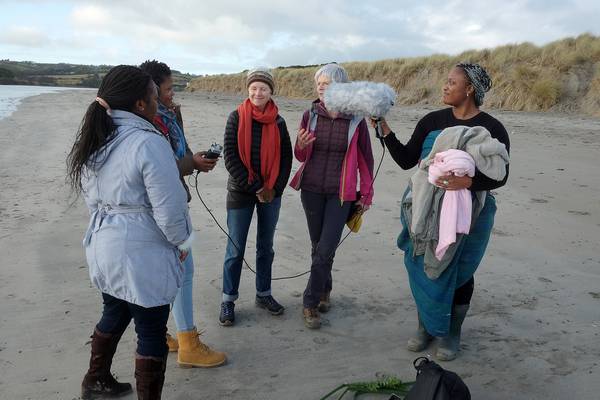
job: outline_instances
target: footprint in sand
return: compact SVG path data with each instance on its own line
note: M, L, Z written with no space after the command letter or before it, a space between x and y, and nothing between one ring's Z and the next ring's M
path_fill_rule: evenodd
M315 337L317 338L313 338L313 342L317 344L323 345L329 343L329 340L323 337Z
M505 237L509 237L514 235L511 234L496 228L493 228L492 230L492 234L496 236Z
M575 215L586 216L590 215L590 212L585 211L569 210L568 213Z

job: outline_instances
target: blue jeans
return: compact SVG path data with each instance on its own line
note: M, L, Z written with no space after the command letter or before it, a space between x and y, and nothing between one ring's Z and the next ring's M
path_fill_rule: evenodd
M227 209L227 222L229 234L235 245L229 239L226 249L223 272L223 301L235 301L239 296L238 292L243 261L248 233L255 206L257 210L256 264L256 296L266 296L271 294L271 273L274 256L273 245L273 240L281 206L281 197L275 197L271 203L258 203L249 207L232 209Z
M193 288L194 264L191 250L183 263L184 271L184 277L182 285L179 289L173 303L172 312L178 332L189 331L195 328L193 313L193 300L192 296Z
M102 293L104 307L103 308L102 316L96 327L100 332L121 335L125 330L133 318L137 335L137 351L138 355L162 358L168 353L168 348L166 342L167 322L169 314L169 304L148 308L133 304L104 293Z

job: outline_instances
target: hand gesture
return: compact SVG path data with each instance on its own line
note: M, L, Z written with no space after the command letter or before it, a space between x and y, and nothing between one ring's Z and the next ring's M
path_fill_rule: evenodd
M370 209L370 205L368 205L364 204L364 201L361 197L356 203L359 208L359 210L361 213L361 214L369 210Z
M377 128L379 122L379 127L381 127L381 132L379 132L380 135L384 137L388 135L391 131L391 129L388 125L386 120L383 117L379 118L374 118L372 117L368 119L372 128Z
M189 254L189 250L180 250L179 253L179 258L180 262L184 262L187 257Z
M205 152L199 152L193 155L194 164L196 169L202 172L208 172L212 170L215 166L218 160L219 159L208 159L203 156L207 153Z
M451 175L442 176L437 179L436 184L437 186L446 190L453 190L468 189L472 184L472 178L468 176L457 176L450 174Z
M317 138L313 135L315 134L310 133L305 129L300 129L298 133L296 144L300 149L301 150L305 149L308 145L312 144L316 139Z
M258 193L257 194L257 195L259 202L264 203L270 203L274 198L275 194L275 190L273 189L263 188L263 190Z

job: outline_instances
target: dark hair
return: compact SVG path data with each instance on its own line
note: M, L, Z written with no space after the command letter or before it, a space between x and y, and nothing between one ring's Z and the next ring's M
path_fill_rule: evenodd
M72 148L67 158L67 178L73 190L78 193L81 189L81 177L83 168L93 155L104 147L113 137L115 126L111 117L107 114L107 110L95 100L88 107L79 128ZM149 101L151 76L135 66L120 65L113 68L105 75L96 95L106 101L112 110L132 111L137 100ZM102 162L100 158L94 157L94 162Z
M172 72L168 65L162 62L155 60L147 60L140 65L140 69L150 75L157 86L161 87L160 86L166 79L172 75Z

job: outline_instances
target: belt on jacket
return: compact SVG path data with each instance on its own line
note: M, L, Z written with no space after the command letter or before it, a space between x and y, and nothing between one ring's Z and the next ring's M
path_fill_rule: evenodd
M97 210L93 211L90 217L90 221L83 241L83 245L86 246L90 243L92 235L97 232L100 228L106 215L126 214L133 213L151 213L153 208L142 206L116 206L108 204L98 204Z

